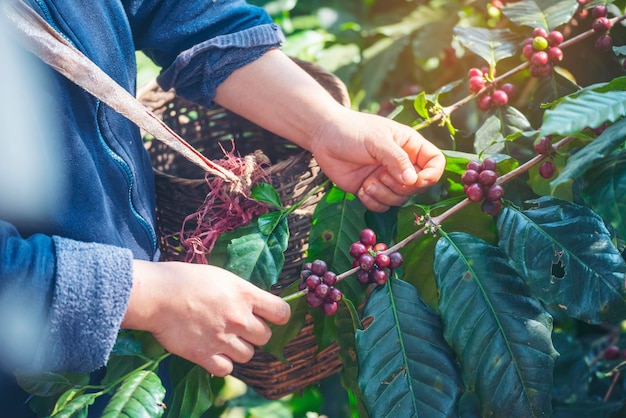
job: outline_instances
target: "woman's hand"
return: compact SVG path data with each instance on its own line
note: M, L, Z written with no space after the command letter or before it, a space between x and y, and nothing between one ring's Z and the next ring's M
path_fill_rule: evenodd
M250 360L254 353L254 346L266 345L272 334L267 322L286 324L290 316L290 306L279 297L263 290L223 269L213 266L176 262L163 262L155 263L135 260L134 265L134 280L129 303L122 327L151 332L165 349L203 367L208 371L218 376L226 376L232 372L234 362L244 363Z
M410 196L427 187L434 185L440 179L445 167L445 157L439 149L411 128L380 116L357 112L346 108L338 108L333 115L333 120L321 124L315 133L311 145L311 150L322 170L330 178L343 190L358 194L360 199L368 209L381 212L386 210L391 206L399 206L406 202Z

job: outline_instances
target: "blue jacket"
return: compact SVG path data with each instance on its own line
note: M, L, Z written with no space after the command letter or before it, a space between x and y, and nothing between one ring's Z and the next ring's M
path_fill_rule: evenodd
M69 370L79 372L92 371L105 364L116 338L126 307L132 282L131 259L154 260L158 258L154 224L155 193L151 166L136 126L51 69L47 69L50 81L38 96L62 134L38 139L41 152L48 148L60 150L54 160L57 173L39 173L55 179L55 201L34 219L0 209L0 360L9 368L31 366L48 371ZM282 34L262 9L247 4L242 0L109 0L105 1L51 0L28 0L29 4L50 24L127 90L134 93L136 80L135 50L142 50L163 68L159 81L165 89L176 88L178 93L210 107L217 86L236 69L254 60L270 49L280 46ZM11 202L12 196L0 196L1 202Z

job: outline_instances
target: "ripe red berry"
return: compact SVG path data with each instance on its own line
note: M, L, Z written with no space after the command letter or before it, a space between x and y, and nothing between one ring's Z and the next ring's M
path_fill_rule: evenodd
M375 260L373 256L367 253L366 253L360 256L359 259L359 266L362 270L367 271L371 270L373 268Z
M485 111L489 110L491 107L491 96L489 95L485 94L480 96L477 99L477 106L480 110Z
M598 5L594 7L593 7L591 12L594 19L601 17L606 17L608 14L608 10L606 6L604 5Z
M321 307L322 313L326 316L330 316L334 315L337 311L338 310L338 306L337 302L324 302Z
M315 294L319 297L323 299L328 295L330 288L327 284L321 283L315 289Z
M533 37L541 37L546 38L548 34L546 30L542 27L537 27L535 28L534 28L532 33Z
M314 260L312 263L311 270L314 274L321 277L322 276L327 272L327 265L325 261L321 260Z
M349 251L350 256L351 256L356 259L366 252L367 252L367 248L364 244L359 241L352 244L351 245Z
M504 91L509 97L513 96L515 92L515 87L513 84L509 83L505 83L500 86L500 90Z
M306 296L306 301L309 306L313 308L315 308L319 307L324 303L324 299L319 297L315 292L308 292Z
M343 298L343 294L341 290L337 288L333 287L332 287L329 292L326 298L327 301L336 302L340 302Z
M468 78L473 78L471 77L478 76L483 77L483 72L478 68L470 68L468 72Z
M491 103L496 106L499 107L505 106L508 102L508 97L507 93L501 90L495 90L491 95Z
M302 269L300 273L300 277L302 280L306 280L306 278L310 276L312 273L312 271L310 270Z
M493 185L496 181L498 177L497 173L495 171L491 170L484 170L480 172L479 177L479 181L481 185L485 186L489 186Z
M375 265L379 267L380 268L385 268L389 266L390 264L390 257L386 254L384 254L380 253L382 254L377 254L375 258Z
M476 93L482 89L485 85L485 80L483 76L479 76L474 76L469 79L469 91L472 93Z
M337 282L337 276L334 272L330 271L328 271L323 275L322 280L322 282L328 286L332 286L336 284Z
M478 161L474 160L467 162L466 169L469 170L480 171L481 169L481 163Z
M545 161L543 162L542 162L539 168L539 173L543 178L548 179L552 178L556 172L556 168L555 164L551 161Z
M495 159L488 157L484 159L483 160L481 164L481 170L488 170L497 171L497 163Z
M599 36L598 36L595 42L595 48L602 52L606 52L610 50L612 46L612 40L611 36L607 35L601 35Z
M530 60L531 64L537 66L542 66L548 63L549 59L548 53L544 50L540 51L538 51L533 53Z
M384 285L388 280L388 276L385 270L375 269L371 271L370 270L369 277L371 282L376 284L379 285Z
M534 145L534 148L537 153L537 154L546 155L550 154L553 149L550 137L548 136L544 136L536 141Z
M560 48L556 47L552 47L548 49L548 57L550 62L555 63L561 62L563 59L563 52Z
M376 235L374 231L372 229L366 228L361 231L359 237L360 242L364 244L366 246L371 246L375 245L376 241Z
M613 345L606 347L602 353L604 359L609 360L614 360L620 357L621 352L619 348L620 347L614 346L616 345Z
M481 205L481 209L483 212L493 216L496 216L500 212L502 205L500 201L498 200L485 200Z
M461 178L463 183L467 185L469 185L475 183L479 180L479 172L474 170L468 169L463 174Z
M306 286L311 290L316 290L314 289L322 283L321 278L318 276L313 274L306 278Z
M504 190L502 186L497 184L494 184L486 189L485 194L486 199L492 201L499 201L502 197L504 194Z
M530 60L531 57L535 50L532 45L532 42L531 44L525 45L522 50L522 53L525 58L529 60Z
M597 33L606 33L611 27L611 23L608 18L604 17L599 17L594 20L594 21L592 25L593 30Z
M364 270L359 270L357 273L357 282L363 285L366 285L370 283L369 276L369 272Z
M397 268L402 265L403 261L403 258L401 254L401 253L397 252L397 251L390 254L389 253L390 261L390 265L389 267L393 269Z
M469 200L476 202L483 200L484 194L483 189L481 185L477 183L472 184L468 186L468 187L465 192L465 193Z
M379 252L387 250L388 248L387 244L381 242L376 244L375 244L373 248L374 252Z
M559 45L563 42L564 38L563 34L559 31L551 31L547 36L547 39L550 47L555 47Z

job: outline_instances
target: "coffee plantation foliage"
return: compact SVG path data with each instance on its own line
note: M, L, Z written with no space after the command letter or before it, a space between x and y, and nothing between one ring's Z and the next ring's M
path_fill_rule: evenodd
M303 406L297 402L320 393L316 387L283 400L266 403L250 394L223 402L224 379L210 377L200 367L170 357L172 393L164 393L162 359L169 356L147 335L123 332L99 383L88 386L86 377L61 374L22 377L23 385L58 416L83 416L91 403L108 393L107 411L138 416L217 416L237 405L249 416L304 416L304 411L322 410L331 398L345 399L341 414L362 417L626 417L625 258L626 218L626 94L624 1L531 0L509 1L313 0L251 1L267 9L288 35L284 48L290 55L319 63L340 77L349 89L353 107L389 117L411 126L444 150L447 160L446 172L437 186L412 197L406 205L381 214L369 213L355 197L331 186L317 207L309 240L308 261L320 260L342 279L334 284L343 295L333 316L309 307L298 277L282 295L292 303L293 318L287 326L274 328L274 337L264 349L281 357L282 348L298 332L307 313L313 315L320 349L333 342L340 344L342 394L322 392L326 398ZM350 248L367 227L405 261L381 284L360 285ZM258 187L255 196L277 208L254 223L234 240L221 243L233 250L243 243L261 255L272 240L284 240L286 209L267 186ZM266 289L276 282L276 270L229 262L225 266ZM271 260L257 256L255 263L271 263L280 270L283 253L270 250Z

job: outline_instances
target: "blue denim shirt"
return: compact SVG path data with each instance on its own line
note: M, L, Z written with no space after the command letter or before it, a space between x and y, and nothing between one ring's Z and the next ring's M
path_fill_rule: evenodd
M40 93L47 110L60 126L59 203L46 209L44 221L34 223L0 214L0 360L8 367L27 366L47 370L91 371L105 364L116 338L126 307L132 282L131 259L154 260L158 259L154 223L155 196L152 169L136 126L60 75L49 69L53 81ZM176 87L178 94L210 107L217 86L236 69L254 60L270 49L278 47L283 39L280 30L263 10L239 0L129 0L83 1L28 0L29 4L50 24L128 91L135 92L136 74L135 50L142 50L164 69L159 80L164 88Z

